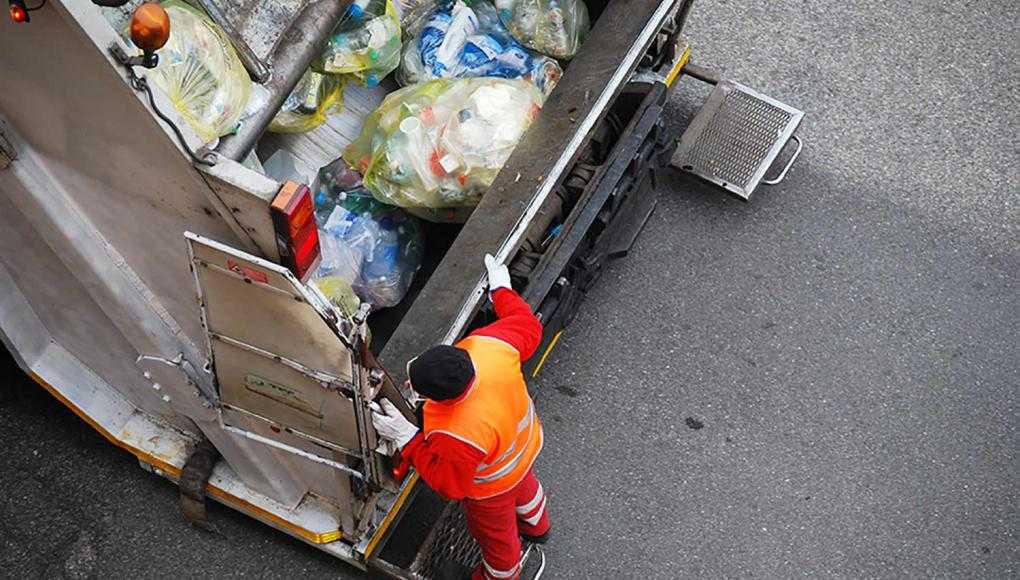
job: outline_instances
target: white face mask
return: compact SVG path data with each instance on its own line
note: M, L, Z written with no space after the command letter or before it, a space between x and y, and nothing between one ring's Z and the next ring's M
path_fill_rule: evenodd
M409 377L410 377L410 366L418 357L416 356L408 361L405 368L406 376L408 377L405 381L404 385L405 389L405 395L408 395L410 405L416 405L425 399L414 389Z

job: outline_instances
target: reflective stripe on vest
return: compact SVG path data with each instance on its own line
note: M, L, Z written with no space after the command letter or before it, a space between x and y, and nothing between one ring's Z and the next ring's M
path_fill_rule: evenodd
M475 369L475 379L468 391L458 400L446 402L426 401L424 408L424 429L426 438L433 433L442 432L473 445L484 452L485 456L478 467L468 496L475 499L490 497L507 491L521 481L533 464L542 446L542 430L521 371L519 353L507 343L495 338L475 336L460 341L457 346L468 351Z
M529 399L529 406L524 418L518 424L517 431L514 439L509 448L491 464L480 464L475 473L486 475L476 475L474 479L475 483L483 483L495 480L505 475L518 465L527 451L527 442L530 441L535 424L535 416L533 404ZM523 440L521 449L517 452L519 440ZM498 467L494 472L492 467Z

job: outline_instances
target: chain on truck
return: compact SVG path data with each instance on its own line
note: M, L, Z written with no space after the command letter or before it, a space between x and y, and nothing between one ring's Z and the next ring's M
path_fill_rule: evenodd
M426 258L407 297L393 308L344 314L305 281L319 250L294 247L312 204L308 186L275 180L242 163L248 155L267 146L266 128L351 2L292 2L277 11L257 9L266 0L199 0L206 13L226 32L253 80L265 87L268 102L233 134L205 144L145 76L160 55L152 46L127 44L99 7L126 4L117 0L26 2L10 0L11 21L0 24L0 237L0 326L4 342L25 372L111 442L137 457L142 467L179 484L185 517L208 528L204 501L208 496L360 568L403 578L432 578L449 561L472 567L480 558L456 503L445 503L412 473L394 474L393 459L379 452L368 404L386 396L412 421L419 421L413 397L402 388L405 362L432 344L451 343L492 318L485 304L483 254L491 253L509 265L513 282L545 325L544 342L524 371L536 378L591 285L608 262L627 254L655 206L660 182L687 174L746 200L759 185L780 183L801 150L795 131L804 113L694 63L683 30L692 0L588 0L592 30L528 130L466 223L429 229ZM682 76L711 85L711 94L679 136L668 127L662 111ZM540 576L546 562L536 546L527 546L526 575Z

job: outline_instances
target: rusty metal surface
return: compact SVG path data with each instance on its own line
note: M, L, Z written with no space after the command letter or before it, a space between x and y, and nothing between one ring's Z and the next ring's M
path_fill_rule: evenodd
M288 27L284 37L273 52L271 76L262 79L269 94L264 106L247 118L236 133L221 138L217 152L236 161L243 160L252 149L312 61L322 51L335 24L346 11L351 0L322 0L308 4Z
M271 71L274 52L288 29L307 6L315 0L198 0L201 5L215 22L222 27L231 39L242 60L254 77L264 79Z

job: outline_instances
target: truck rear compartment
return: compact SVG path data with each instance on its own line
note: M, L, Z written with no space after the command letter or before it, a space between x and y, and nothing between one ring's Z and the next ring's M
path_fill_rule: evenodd
M530 273L549 248L551 229L558 227L553 236L559 233L566 219L574 208L584 187L603 163L639 104L631 97L612 104L610 113L591 132L593 140L585 145L577 160L566 171L527 229L527 234L512 262L515 285L520 288L526 287ZM355 86L348 87L345 94L345 111L329 120L323 125L306 133L292 134L263 133L253 150L263 163L279 152L286 152L305 167L313 170L324 166L338 158L364 116L381 101L384 94L400 88L389 79L382 86L372 89ZM372 333L372 349L377 355L382 352L466 225L455 222L440 222L423 219L425 250L423 261L406 295L398 305L373 311L368 320ZM586 2L594 26L608 3L603 0ZM561 82L570 82L572 63L564 62L565 76ZM580 107L572 107L574 117L580 117Z

